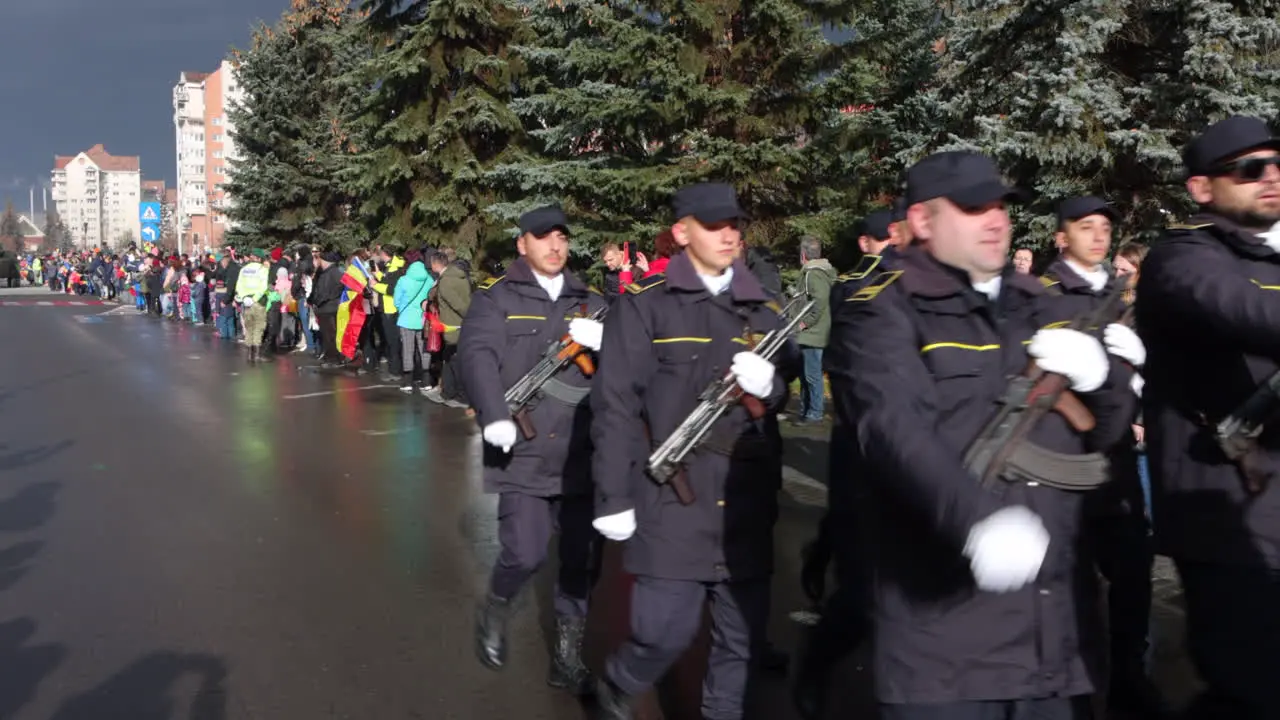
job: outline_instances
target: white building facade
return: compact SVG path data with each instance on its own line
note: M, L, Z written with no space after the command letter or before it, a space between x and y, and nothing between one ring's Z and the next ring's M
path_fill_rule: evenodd
M177 167L178 171L176 225L184 247L213 249L222 245L225 234L232 224L227 214L233 201L225 189L232 173L232 164L238 157L233 137L234 128L227 111L242 101L243 95L235 76L235 65L225 59L213 73L183 72L173 92Z
M207 191L204 83L208 73L183 72L173 90L174 121L175 125L177 196L175 222L180 248L184 251L191 247L207 244L210 234Z
M100 144L73 156L56 156L52 175L52 198L60 217L79 247L111 247L118 250L139 239L141 228L139 214L142 178L139 158L135 156L112 156Z

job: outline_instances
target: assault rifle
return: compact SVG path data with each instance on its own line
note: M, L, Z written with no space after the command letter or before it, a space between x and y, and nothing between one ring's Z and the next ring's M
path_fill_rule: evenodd
M513 419L525 440L531 440L538 436L529 415L529 404L552 378L571 363L575 363L587 378L595 373L594 364L583 346L573 341L568 333L561 338L551 343L538 363L507 390L504 396ZM608 304L587 315L587 306L582 304L579 317L599 321L607 314Z
M1248 399L1215 426L1215 439L1226 456L1241 470L1246 490L1252 494L1257 495L1266 489L1274 472L1266 455L1258 441L1268 421L1274 418L1280 408L1280 372L1277 372L1255 389Z
M1062 415L1077 432L1088 432L1096 426L1096 418L1070 390L1066 376L1044 371L1032 360L1023 374L1013 377L999 401L1000 408L966 452L964 460L967 469L988 488L1004 475L1014 480L1033 482L1068 490L1086 490L1107 482L1109 466L1106 456L1100 453L1076 455L1055 452L1027 442L1028 434L1048 412L1055 411ZM1064 327L1085 332L1099 332L1120 315L1125 282L1123 278L1113 278L1101 301L1094 310L1072 320Z
M660 484L670 484L681 504L690 505L696 500L687 478L684 461L704 440L716 422L732 406L741 403L753 420L765 416L766 409L759 399L744 393L731 372L712 382L699 396L699 403L694 409L648 458L647 468L651 476ZM751 350L767 360L772 360L796 331L802 317L811 310L816 301L811 299L792 315L792 311L802 300L802 296L791 300L782 310L780 316L791 318L763 337Z

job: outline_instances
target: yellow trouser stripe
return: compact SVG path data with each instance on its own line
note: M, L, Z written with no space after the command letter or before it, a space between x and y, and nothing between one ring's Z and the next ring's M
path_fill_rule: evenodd
M695 337L674 337L672 338L660 338L652 340L653 344L658 344L682 342L709 343L713 340L709 337L705 338Z
M524 315L517 315L513 316L508 316L506 320L546 320L546 316Z

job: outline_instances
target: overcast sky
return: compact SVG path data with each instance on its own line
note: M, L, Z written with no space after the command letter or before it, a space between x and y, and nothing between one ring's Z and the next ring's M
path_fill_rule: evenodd
M37 212L40 208L39 186L48 183L55 154L71 155L101 142L112 155L140 155L144 179L162 179L172 185L176 178L171 93L181 70L212 72L232 46L246 47L252 24L258 19L273 21L289 6L289 0L0 0L0 198L11 198L20 210L28 207L28 187L37 186Z

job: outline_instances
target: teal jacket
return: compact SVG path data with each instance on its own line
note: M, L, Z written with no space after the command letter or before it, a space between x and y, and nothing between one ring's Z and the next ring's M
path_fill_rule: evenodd
M395 287L393 298L394 306L399 309L397 327L413 330L422 330L424 326L424 312L422 304L427 298L428 294L436 282L421 261L409 265Z

